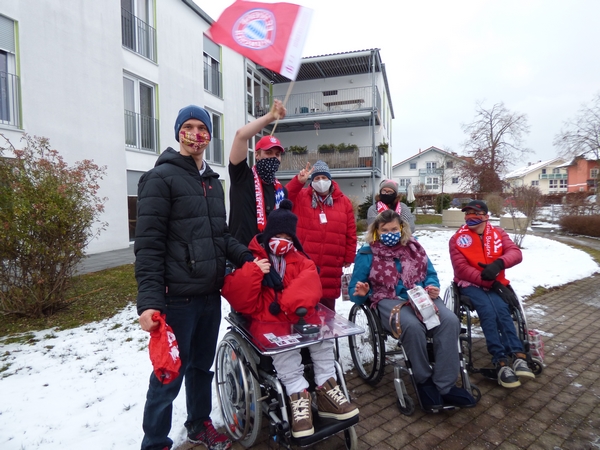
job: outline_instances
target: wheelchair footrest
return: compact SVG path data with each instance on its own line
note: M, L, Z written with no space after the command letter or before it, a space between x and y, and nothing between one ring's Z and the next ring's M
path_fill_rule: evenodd
M311 445L315 443L328 438L355 425L359 422L359 414L346 420L342 420L328 419L319 417L317 413L313 411L313 424L315 431L313 435L300 438L291 437L291 443L302 447Z

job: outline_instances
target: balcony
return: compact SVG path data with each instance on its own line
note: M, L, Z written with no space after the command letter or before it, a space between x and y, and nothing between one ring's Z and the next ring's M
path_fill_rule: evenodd
M559 180L563 180L562 179L566 180L568 177L569 176L565 173L566 174L557 174L551 173L553 174L541 174L539 175L539 179Z
M18 76L5 72L0 71L0 124L20 128L20 81Z
M222 139L217 139L213 138L210 143L208 147L205 151L205 155L204 156L207 161L219 165L224 165L224 143Z
M213 66L206 63L204 63L204 89L217 97L222 98L223 94L222 87L222 73L219 71L217 66Z
M426 169L419 169L419 176L436 175L437 175L443 172L444 171L440 168L430 168Z
M159 123L158 119L136 113L131 111L125 110L125 133L126 147L130 149L134 149L156 153L159 153L158 148L158 135Z
M285 118L279 121L277 127L278 132L315 130L315 123L318 123L318 129L327 129L364 126L371 125L373 113L375 111L375 124L380 126L381 95L375 86L375 99L373 95L373 89L371 86L294 94L290 95L286 104L287 113ZM269 106L275 98L284 102L286 96L280 95L268 100L257 100L255 105L248 103L248 112L256 117L266 114L269 110Z
M312 150L302 154L293 153L289 151L282 154L282 161L277 175L283 178L291 177L297 174L308 162L312 165L318 160L324 161L329 167L333 175L338 174L344 174L352 176L364 176L371 173L373 169L381 171L381 157L377 152L374 159L372 147L367 146L365 147L359 147L355 150L343 152L336 151L328 152L323 152L316 150Z
M127 48L155 62L157 61L156 54L156 30L145 22L130 12L122 8L122 45Z

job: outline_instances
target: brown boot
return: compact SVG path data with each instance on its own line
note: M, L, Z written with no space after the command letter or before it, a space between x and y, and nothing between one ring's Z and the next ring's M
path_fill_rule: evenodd
M311 400L311 394L305 390L301 392L290 395L290 403L292 415L292 436L296 438L313 435L314 431L312 419Z
M316 388L318 413L320 417L337 419L338 420L346 420L359 414L358 408L350 403L342 391L341 391L334 378L332 377L325 382L323 386Z

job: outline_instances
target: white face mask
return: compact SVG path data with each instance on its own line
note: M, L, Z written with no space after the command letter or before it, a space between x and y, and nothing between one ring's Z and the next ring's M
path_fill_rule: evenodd
M319 193L326 193L329 191L331 184L331 180L320 180L316 181L312 181L311 185L312 185L313 189Z

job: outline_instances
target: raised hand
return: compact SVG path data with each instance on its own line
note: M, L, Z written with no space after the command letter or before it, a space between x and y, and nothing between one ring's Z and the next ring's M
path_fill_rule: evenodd
M311 168L311 164L307 161L305 168L301 170L300 171L298 175L298 181L302 183L303 184L307 182L314 169L314 167Z
M286 114L286 109L283 105L281 101L276 99L273 104L270 111L273 115L275 119L279 120L284 118Z

